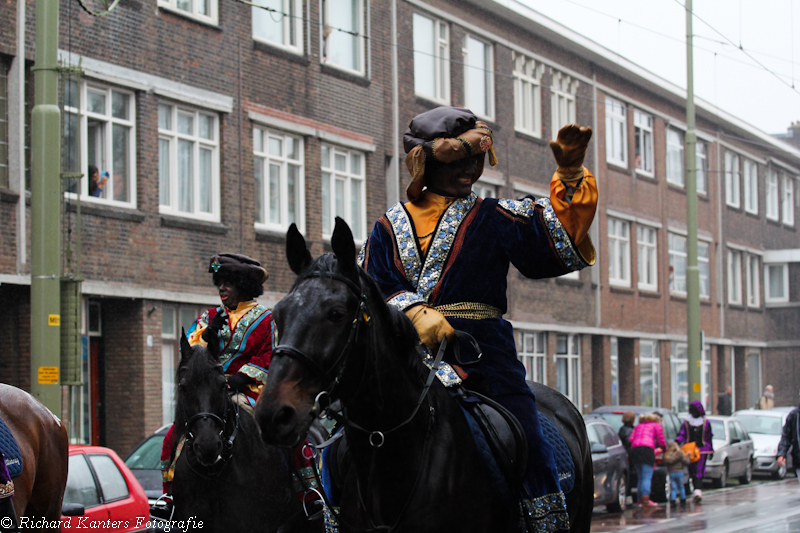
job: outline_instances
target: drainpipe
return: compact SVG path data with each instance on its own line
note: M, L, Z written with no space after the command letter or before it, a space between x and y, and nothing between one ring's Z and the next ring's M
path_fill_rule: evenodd
M400 201L399 184L399 152L398 148L399 142L399 86L397 40L397 0L391 0L391 7L392 79L392 120L391 124L392 130L391 141L392 145L391 152L391 160L386 179L386 199L387 207L394 205Z
M22 273L27 263L27 246L25 156L25 50L26 28L26 0L18 0L17 4L16 45L17 54L13 61L9 76L9 134L9 187L20 195L16 208L16 270L18 274Z
M599 130L597 110L598 95L596 77L595 66L593 63L592 68L593 100L593 123L595 131L593 137L593 148L595 164L595 176L599 174L600 161L598 141L598 134ZM597 255L596 262L590 271L591 275L591 280L595 288L595 300L596 312L595 327L601 327L601 298L600 275L600 258L598 253ZM590 229L590 237L598 248L600 244L599 237L599 224L596 213L595 219ZM602 181L598 179L598 198L600 195L600 184Z

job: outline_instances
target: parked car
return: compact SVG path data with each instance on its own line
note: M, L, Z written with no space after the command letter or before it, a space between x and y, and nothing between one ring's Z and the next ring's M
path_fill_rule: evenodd
M69 449L69 466L67 483L62 508L61 532L92 530L101 533L143 532L147 531L149 517L149 505L145 493L137 479L114 451L108 448L95 446L71 445Z
M608 510L612 512L621 512L626 509L628 468L627 453L614 428L600 416L594 415L585 415L584 419L591 449L594 477L594 505L606 505Z
M726 486L728 478L736 477L741 484L749 484L752 478L755 451L753 441L740 421L735 418L726 416L706 416L712 427L714 453L708 458L706 465L705 478L710 479L715 488L722 488Z
M662 426L667 443L675 439L682 423L676 414L669 409L657 407L615 405L617 406L601 406L589 414L599 416L606 420L614 429L616 434L622 425L622 415L628 411L633 412L636 416L634 425L638 424L638 419L641 414L656 413L662 418ZM651 485L651 500L657 502L666 502L670 494L670 479L666 467L660 464L660 458L657 457ZM637 486L638 480L634 469L629 469L628 481L629 485L629 492ZM693 487L688 473L688 469L684 467L684 476L687 493L691 493Z
M143 488L151 505L163 494L161 464L161 452L164 439L172 424L163 426L140 442L125 458L125 464L133 473Z
M780 441L783 426L790 410L779 408L767 410L757 410L751 408L734 412L732 416L739 420L752 438L755 450L754 473L767 473L778 479L783 479L788 471L793 471L791 455L786 458L786 463L782 467L777 464L777 448Z

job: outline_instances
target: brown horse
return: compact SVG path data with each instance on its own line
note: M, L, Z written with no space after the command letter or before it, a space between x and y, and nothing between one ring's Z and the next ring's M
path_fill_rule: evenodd
M13 479L15 486L13 500L17 515L50 520L60 520L63 497L67 480L68 464L68 437L66 429L57 417L29 393L10 385L0 384L0 417L7 424L19 447L23 463L23 472Z

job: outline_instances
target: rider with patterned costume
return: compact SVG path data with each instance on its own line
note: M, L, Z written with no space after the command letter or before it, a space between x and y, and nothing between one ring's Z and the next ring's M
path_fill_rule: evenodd
M517 357L512 326L501 317L507 310L506 292L509 263L529 278L556 277L594 264L595 252L587 233L596 210L597 190L595 179L582 164L592 129L566 125L550 145L559 166L551 181L551 198L526 197L520 200L481 199L470 190L482 172L487 151L491 166L496 164L491 130L466 109L440 107L414 117L403 139L412 180L406 191L410 202L393 206L376 224L360 255L361 264L376 280L388 303L405 312L414 324L424 345L433 353L445 336L452 339L454 328L472 334L484 353L480 363L463 369L467 374L478 372L484 376L491 397L512 412L523 425L529 445L529 458L526 482L530 497L525 503L539 526L548 531L570 529L566 506L556 470L553 448L543 435L534 396L525 382L525 368Z
M266 381L272 350L273 321L271 312L255 300L263 293L263 284L269 276L257 260L241 254L223 253L212 257L207 271L213 274L213 281L218 290L223 306L209 309L203 312L186 332L190 344L206 345L213 337L210 332L217 332L220 349L219 359L227 378L229 388L236 402L251 412ZM177 436L171 428L165 438L162 450L162 469L165 493L169 492L175 462L180 451L175 449Z

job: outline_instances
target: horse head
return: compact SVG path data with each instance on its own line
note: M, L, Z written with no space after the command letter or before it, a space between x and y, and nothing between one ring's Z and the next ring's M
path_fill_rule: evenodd
M182 329L180 344L181 357L176 381L178 383L176 423L187 439L185 446L190 450L201 466L211 466L221 458L226 444L224 434L226 429L228 416L231 410L226 379L221 365L218 360L219 342L209 342L207 348L200 345L190 345Z
M291 268L298 276L290 292L274 307L273 316L276 327L276 343L270 364L269 379L256 405L255 416L263 437L268 443L284 446L293 446L302 442L312 421L333 397L348 396L357 385L353 378L343 374L342 369L349 364L355 366L353 354L361 352L366 339L365 330L372 324L365 291L370 292L362 281L368 277L356 264L356 253L353 235L345 222L337 217L331 243L334 254L325 254L313 261L302 236L293 224L287 234L287 257Z

